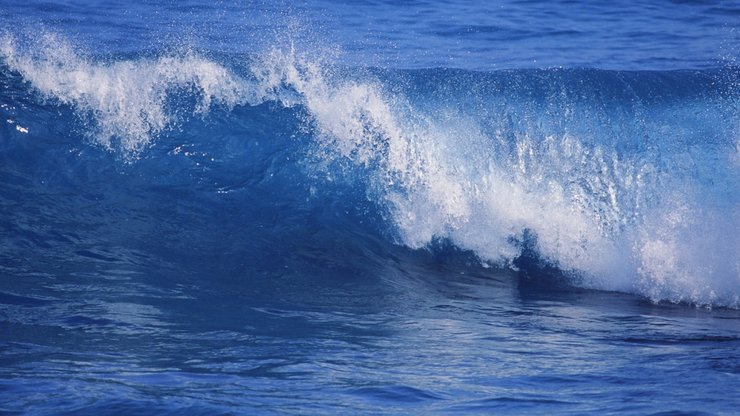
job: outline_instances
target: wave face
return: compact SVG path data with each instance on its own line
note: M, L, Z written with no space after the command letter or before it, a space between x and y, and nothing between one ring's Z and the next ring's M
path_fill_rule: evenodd
M740 165L739 70L735 68L685 71L612 71L585 69L515 70L482 72L448 69L406 70L360 70L335 65L328 57L304 54L294 46L277 46L250 57L209 58L194 52L130 59L102 59L83 54L55 35L46 35L29 42L6 36L2 41L3 176L9 178L40 173L19 173L19 161L30 162L65 189L89 189L91 182L109 180L100 186L101 199L129 208L144 203L136 188L165 201L174 188L193 196L193 210L207 212L202 219L227 228L235 207L224 201L248 203L245 216L281 207L283 232L263 232L258 242L248 230L234 237L247 254L305 228L306 218L289 212L326 210L320 224L360 248L380 240L419 250L445 241L476 256L482 265L526 270L548 266L574 286L634 293L659 301L737 308L740 297ZM49 207L53 218L73 217L90 208L83 206ZM21 192L29 197L51 185L26 178ZM71 163L74 170L62 179L49 168ZM362 264L362 249L343 261ZM148 226L167 220L149 212ZM241 192L250 196L229 200L228 195ZM86 197L69 204L90 204ZM6 227L22 227L11 218ZM357 218L344 214L350 206Z

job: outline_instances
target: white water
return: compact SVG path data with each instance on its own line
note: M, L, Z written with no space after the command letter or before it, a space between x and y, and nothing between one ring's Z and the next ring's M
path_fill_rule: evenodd
M388 204L403 243L414 248L424 247L435 238L447 238L463 249L473 250L484 261L508 266L520 253L525 229L536 234L538 254L567 273L581 286L638 293L654 300L737 307L740 299L740 211L737 186L738 164L731 161L736 150L719 145L701 151L718 152L692 156L693 149L680 149L674 154L660 154L660 162L652 154L618 155L617 151L591 137L587 142L572 135L537 135L536 131L516 134L513 144L501 132L486 132L474 114L461 114L454 108L438 108L434 113L421 113L402 96L386 93L379 81L338 80L323 66L277 49L265 55L254 71L266 99L282 99L286 105L301 104L307 108L326 159L343 158L366 168L376 182L374 191ZM286 89L299 95L288 100L281 98ZM659 168L654 164L669 165L672 169Z
M11 69L20 73L24 79L45 97L75 107L82 118L91 121L89 126L94 140L109 148L119 148L127 154L136 154L145 148L162 131L178 122L178 115L166 111L167 102L177 90L190 89L198 99L192 112L199 115L206 114L213 105L223 105L229 107L245 102L246 86L243 81L221 65L192 54L174 57L165 57L108 63L100 63L87 59L67 42L52 34L45 34L25 47L20 47L14 38L7 36L0 41L0 56Z

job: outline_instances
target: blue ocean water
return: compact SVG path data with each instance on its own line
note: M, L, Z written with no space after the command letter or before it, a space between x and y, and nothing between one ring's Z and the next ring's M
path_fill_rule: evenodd
M728 1L553 1L353 1L349 2L223 1L0 1L0 414L734 414L740 406L740 53L740 3Z

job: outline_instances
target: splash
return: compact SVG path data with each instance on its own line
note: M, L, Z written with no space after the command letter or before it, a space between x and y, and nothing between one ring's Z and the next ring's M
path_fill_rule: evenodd
M420 249L438 238L448 239L463 249L474 251L483 261L509 267L520 254L528 235L535 235L537 251L542 260L563 270L582 286L639 293L653 300L737 307L740 294L740 243L734 230L740 229L737 188L738 168L732 161L735 150L720 143L703 154L687 154L699 144L691 143L684 148L673 142L690 139L683 129L702 127L664 125L667 136L651 133L657 151L624 152L618 149L621 139L600 138L597 131L589 131L597 137L582 138L570 133L552 134L538 122L518 131L510 126L497 130L486 129L512 117L537 118L520 110L497 115L486 109L479 114L464 113L445 105L432 106L432 111L422 111L402 95L388 93L378 79L346 79L291 50L273 49L252 68L264 98L281 101L285 106L301 105L308 111L324 159L350 161L372 177L371 193L388 207L403 244ZM563 114L581 111L573 102L561 100ZM660 118L676 116L670 108Z
M204 115L215 105L230 107L246 102L248 95L247 86L227 68L191 53L176 56L105 63L92 61L76 50L66 41L53 34L45 34L21 47L21 42L10 36L5 36L0 42L0 55L11 70L18 72L44 97L75 107L81 117L92 124L92 137L100 144L109 148L118 148L128 155L137 155L159 134L177 121L177 113L167 111L168 101L176 90L190 90L197 99L192 112L196 115Z

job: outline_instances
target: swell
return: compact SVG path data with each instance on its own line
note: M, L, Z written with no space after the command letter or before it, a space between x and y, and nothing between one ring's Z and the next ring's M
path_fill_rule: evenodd
M585 69L520 70L487 73L440 69L405 71L338 68L325 56L300 53L291 45L275 47L255 57L214 59L192 52L159 57L109 61L87 57L55 36L44 36L30 46L7 36L1 44L5 80L10 86L2 98L7 121L3 134L5 146L43 153L43 146L17 143L22 140L63 136L73 141L82 133L93 144L109 150L111 158L75 142L76 156L43 155L37 163L61 169L71 162L81 170L140 172L123 179L129 189L144 188L148 197L166 199L176 186L202 215L202 231L208 228L208 218L220 216L219 196L243 192L251 195L229 211L263 212L277 206L287 224L281 233L278 226L260 236L274 243L290 238L290 231L307 218L289 213L325 209L333 214L317 220L315 229L351 227L369 215L381 234L415 250L444 240L473 253L485 264L516 268L520 258L536 252L536 262L561 271L574 285L637 293L653 300L736 307L740 298L740 207L738 193L740 165L737 68L698 71L626 72ZM66 117L43 119L21 103L61 109ZM376 231L340 232L341 238L370 242ZM172 238L204 239L201 233L178 236ZM50 131L42 126L49 121L63 127ZM101 184L100 193L114 193L116 188ZM341 216L357 205L356 216ZM352 250L361 263L363 249ZM7 164L23 170L23 163Z

